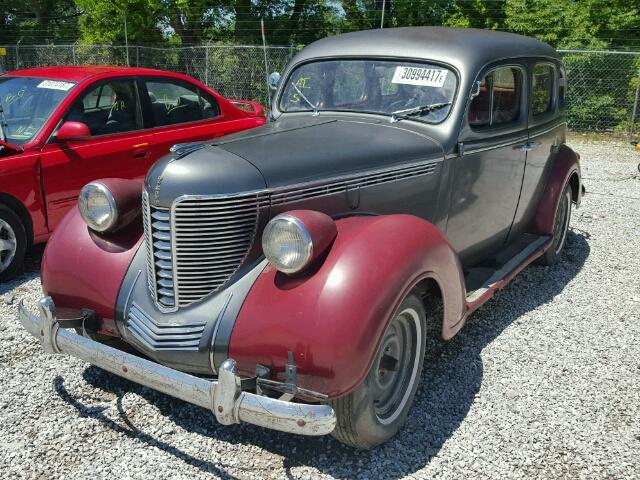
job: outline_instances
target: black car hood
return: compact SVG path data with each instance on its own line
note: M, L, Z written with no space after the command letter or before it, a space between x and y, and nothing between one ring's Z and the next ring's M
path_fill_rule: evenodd
M220 148L241 157L255 166L262 174L268 188L290 185L355 172L387 167L396 164L443 156L442 147L434 140L424 135L387 121L365 121L319 116L302 120L298 115L295 119L282 119L260 128L243 132L225 138L214 144Z
M251 130L228 136L213 144L179 149L157 161L147 174L146 185L150 201L154 206L169 208L174 200L182 195L210 195L248 192L324 179L345 174L384 168L403 163L443 157L442 147L434 140L422 134L385 122L371 122L312 116L307 119L282 120Z

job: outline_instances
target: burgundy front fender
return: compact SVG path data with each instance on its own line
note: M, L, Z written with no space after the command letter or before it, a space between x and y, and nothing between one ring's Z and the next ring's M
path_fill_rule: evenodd
M367 374L389 320L402 299L421 279L432 278L437 282L443 294L444 310L443 335L447 339L456 332L465 313L465 291L460 265L456 254L439 229L428 222L410 215L350 217L337 221L338 234L324 261L313 271L301 277L289 277L268 266L261 273L245 301L234 326L229 347L229 356L235 359L245 374L252 374L257 363L267 366L281 378L289 351L294 352L299 385L328 395L333 398L347 394L361 383Z
M111 235L101 235L89 230L76 207L65 216L47 243L41 267L42 286L46 296L50 295L59 309L76 309L89 308L97 313L101 326L101 334L118 335L114 321L117 295L127 270L143 238L141 222L132 222L129 226Z

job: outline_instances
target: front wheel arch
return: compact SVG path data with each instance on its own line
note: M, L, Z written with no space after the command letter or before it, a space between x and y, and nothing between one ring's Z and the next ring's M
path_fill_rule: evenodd
M22 202L11 195L0 192L0 205L3 205L12 210L13 210L21 221L25 229L28 243L27 248L31 247L33 244L34 235L33 228L33 221L27 209Z

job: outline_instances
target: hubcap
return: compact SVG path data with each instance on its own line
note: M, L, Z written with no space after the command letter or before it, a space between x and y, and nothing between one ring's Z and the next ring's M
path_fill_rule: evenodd
M570 194L567 192L563 197L558 208L555 221L554 230L554 250L557 256L561 251L565 242L570 216Z
M388 328L373 366L372 374L373 378L373 398L376 416L381 423L388 424L394 421L400 414L404 408L414 385L420 360L419 355L422 339L422 326L419 314L412 308L407 308L398 314L391 323Z
M16 252L16 240L15 233L10 225L4 220L0 219L0 272L5 270L11 264Z

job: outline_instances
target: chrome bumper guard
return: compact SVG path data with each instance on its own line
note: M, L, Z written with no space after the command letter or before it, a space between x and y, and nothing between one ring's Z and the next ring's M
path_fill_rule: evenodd
M236 362L232 359L225 360L220 367L217 381L212 381L193 376L105 345L79 335L73 331L61 328L57 320L54 302L49 296L40 300L40 315L30 312L21 301L18 316L25 329L41 341L44 351L71 355L119 376L174 397L210 410L221 424L228 425L244 422L275 430L303 435L318 436L330 433L335 427L336 415L329 405L296 403L241 391L241 380L237 373Z

